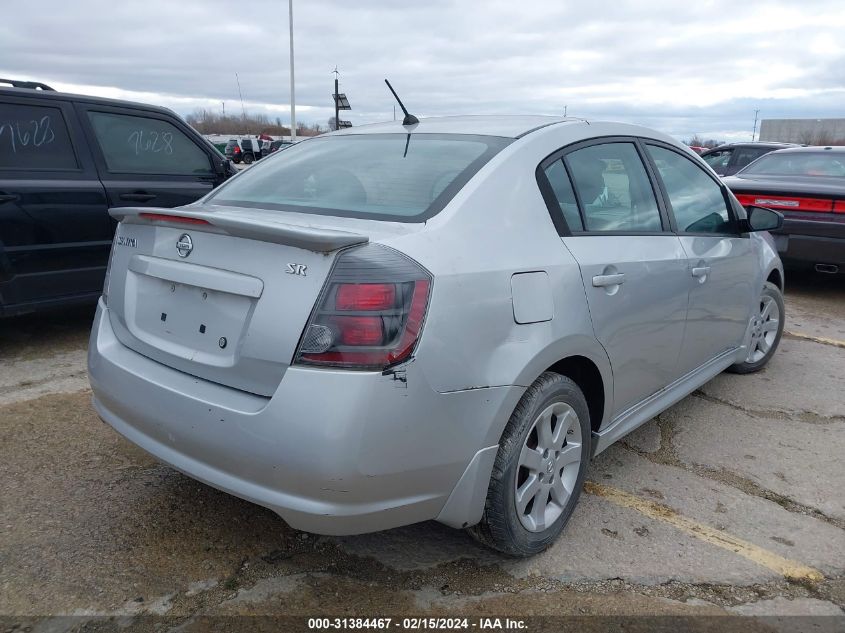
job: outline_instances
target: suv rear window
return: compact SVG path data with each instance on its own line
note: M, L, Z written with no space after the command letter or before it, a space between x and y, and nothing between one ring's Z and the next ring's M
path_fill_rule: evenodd
M358 217L419 223L439 212L470 178L501 149L510 143L511 139L488 136L425 134L373 134L340 136L310 139L274 155L220 188L208 199L211 203L348 217Z
M0 104L0 169L67 170L72 170L78 167L76 159L62 113L58 108L11 104Z

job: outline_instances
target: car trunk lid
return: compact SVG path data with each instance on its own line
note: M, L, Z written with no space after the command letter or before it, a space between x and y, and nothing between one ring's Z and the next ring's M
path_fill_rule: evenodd
M120 208L111 210L112 215L121 221L117 229L108 284L108 303L111 323L119 340L126 346L165 365L203 379L264 396L272 396L293 357L302 332L339 250L368 242L369 237L362 229L389 233L398 229L358 220L355 231L331 229L334 218L325 218L323 223L279 212L213 207L193 206L176 209Z

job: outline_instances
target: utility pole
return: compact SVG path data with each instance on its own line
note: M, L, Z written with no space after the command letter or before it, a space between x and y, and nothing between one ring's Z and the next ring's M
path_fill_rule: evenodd
M240 86L238 73L236 71L236 80L238 87L240 100L242 107L242 122L246 131L246 121L245 108L242 95L241 86ZM248 134L248 129L247 132Z
M334 91L335 113L335 130L339 130L339 104L339 73L336 66L334 72L335 76L334 83Z
M754 126L752 136L752 142L756 141L755 140L757 124L758 119L759 109L756 109L755 111Z
M293 27L293 0L289 0L289 24L290 34L289 38L290 44L290 85L291 107L291 142L296 142L296 126L295 103L295 87L294 64L294 50Z
M336 66L333 72L335 74L334 87L334 92L332 96L334 100L335 108L335 130L339 130L343 127L350 127L351 123L348 121L341 122L339 118L339 112L342 110L352 110L348 99L345 94L339 92L339 72Z
M223 118L225 119L225 101L221 101L222 105Z
M564 108L564 118L568 116L567 115L568 105L565 105Z

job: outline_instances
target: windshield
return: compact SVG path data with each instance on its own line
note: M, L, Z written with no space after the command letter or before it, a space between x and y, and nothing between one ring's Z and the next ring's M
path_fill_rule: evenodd
M466 135L417 134L373 134L364 135L332 136L307 140L274 155L221 187L206 200L213 204L228 205L349 217L358 217L419 223L439 212L475 173L511 140L498 137Z
M821 152L795 152L771 153L764 156L747 166L740 174L744 175L758 174L764 175L845 177L845 153Z

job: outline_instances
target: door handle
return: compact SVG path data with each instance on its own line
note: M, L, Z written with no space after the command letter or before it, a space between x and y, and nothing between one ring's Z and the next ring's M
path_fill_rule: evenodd
M711 267L709 266L700 266L691 268L691 273L693 277L700 278L704 277L710 273Z
M595 287L606 287L619 285L625 282L625 273L615 273L617 274L598 275L592 277L592 285Z
M120 194L119 199L129 201L144 202L152 200L157 197L156 195L143 192L136 192L132 193L126 193Z
M0 204L15 201L19 199L19 195L15 194L0 194Z

